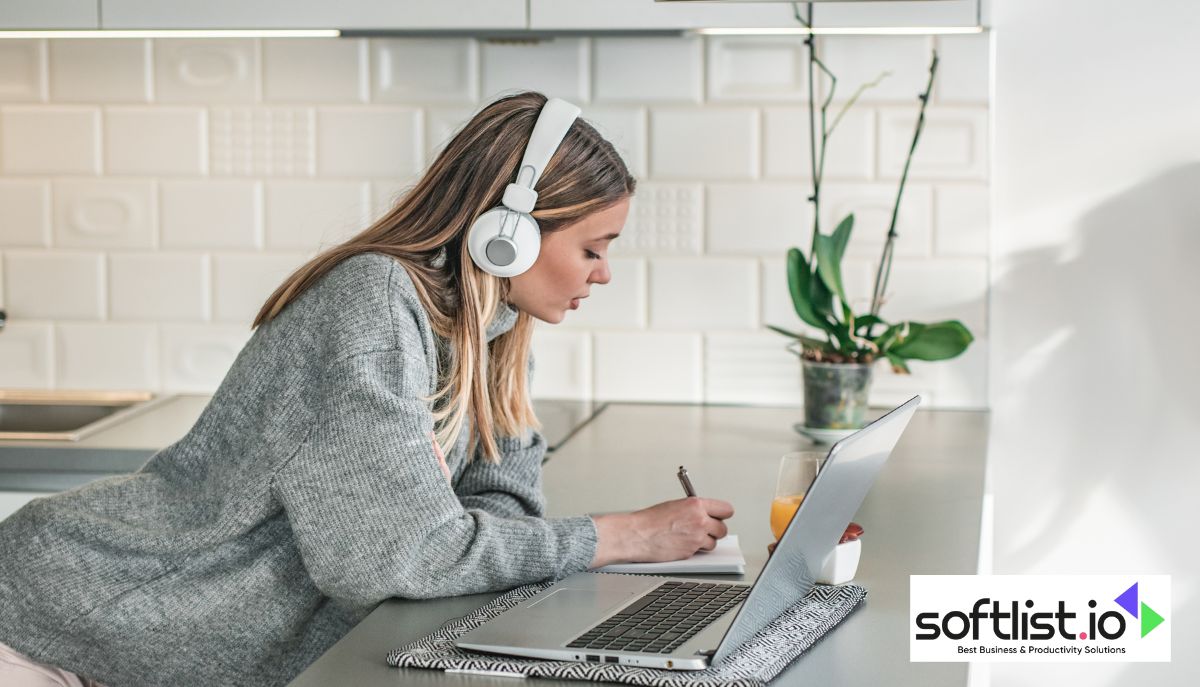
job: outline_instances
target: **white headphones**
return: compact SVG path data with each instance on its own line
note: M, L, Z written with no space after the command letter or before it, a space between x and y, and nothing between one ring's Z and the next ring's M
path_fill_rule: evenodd
M515 181L506 187L500 205L485 212L472 223L467 236L469 253L476 265L486 272L499 277L513 277L526 271L535 263L540 251L540 229L531 214L538 198L534 188L546 166L580 113L580 108L560 99L552 98L547 101L539 115L524 153Z

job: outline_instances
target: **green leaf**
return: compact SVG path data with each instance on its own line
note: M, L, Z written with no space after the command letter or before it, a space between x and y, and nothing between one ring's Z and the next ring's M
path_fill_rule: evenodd
M800 318L809 325L825 330L829 325L826 317L822 316L814 306L810 287L812 282L810 267L802 252L796 248L790 248L787 254L787 273L789 290L795 311Z
M854 222L854 215L851 213L844 218L835 229L832 235L833 240L836 251L835 256L839 268L847 247Z
M880 352L886 355L891 347L895 344L907 323L897 323L888 327L883 333L873 339L873 343L879 348Z
M767 324L766 327L771 330L783 335L797 340L806 348L816 349L825 352L831 352L834 350L832 346L829 342L814 338L773 325Z
M973 336L959 321L951 320L926 325L909 322L909 334L890 348L890 353L902 358L932 361L953 358L963 353L973 340Z
M855 321L855 331L857 333L864 329L872 326L881 325L887 326L887 322L875 315L867 314L856 317Z
M885 353L885 355L891 364L894 371L899 374L911 374L911 372L903 358L900 357L892 353Z
M832 236L820 234L816 238L816 249L817 253L816 260L818 274L828 289L840 299L843 304L847 302L843 287L840 266L840 260L837 255L837 246Z

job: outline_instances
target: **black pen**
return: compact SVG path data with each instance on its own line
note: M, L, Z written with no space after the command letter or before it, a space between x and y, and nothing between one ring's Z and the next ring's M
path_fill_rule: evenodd
M697 495L689 478L687 469L681 465L677 474L679 480L685 492L686 496L693 497L697 496Z

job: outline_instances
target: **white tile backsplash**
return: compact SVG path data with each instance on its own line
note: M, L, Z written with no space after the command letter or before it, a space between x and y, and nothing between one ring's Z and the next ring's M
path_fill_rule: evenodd
M0 247L42 247L50 245L50 185L46 180L23 179L0 179Z
M130 390L153 390L159 387L159 350L156 325L150 324L86 323L59 323L55 330L57 384L58 388L75 389Z
M0 112L0 163L5 174L76 174L93 175L100 173L100 109L95 107L73 106L22 106L6 106Z
M207 255L158 253L116 254L109 255L108 275L109 279L110 319L117 320L157 321L166 322L207 320L209 315L209 263Z
M483 42L481 49L483 102L489 102L498 96L520 90L537 90L551 97L560 97L578 104L587 103L590 89L588 38L555 38L528 42Z
M536 398L587 400L592 399L592 354L591 335L586 332L557 330L543 323L535 323L532 341L534 368L530 394Z
M53 183L54 245L75 248L144 247L155 247L157 210L155 182L146 180L122 180L105 178L92 180L60 180Z
M705 251L710 254L749 255L782 255L793 245L806 246L811 240L812 210L807 198L811 191L810 187L802 183L714 183L707 186L707 215L708 237Z
M49 42L49 72L50 100L58 102L144 102L151 100L151 71L150 67L151 45L148 39L102 39L54 39Z
M807 82L807 50L801 36L780 36L776 37L710 37L707 42L707 90L709 99L715 101L743 100L756 101L799 101L808 99Z
M467 38L52 40L0 41L0 300L10 313L9 328L0 338L0 386L166 389L202 392L214 389L251 333L249 324L271 292L315 251L356 233L389 209L468 119L499 94L531 88L571 100L619 152L639 181L627 225L608 251L612 276L558 326L537 323L535 397L795 405L800 399L799 365L766 323L803 330L787 291L783 256L790 245L809 249L811 222L806 50L802 37L593 37L517 42ZM821 198L822 228L851 210L859 220L842 271L855 310L865 309L934 44L941 56L937 86L902 207L896 266L883 315L892 319L963 319L979 339L966 356L943 363L914 363L911 378L879 369L873 399L880 404L923 392L935 406L986 406L986 306L988 275L988 36L821 37L821 56L840 79L831 119L858 85L887 69L894 73L846 113L830 141Z
M615 37L593 39L593 71L595 78L593 93L596 102L624 102L634 104L669 101L697 103L702 100L704 64L703 41L698 38L656 38Z
M757 109L746 107L724 108L677 108L657 107L650 110L650 176L656 180L691 179L749 179L758 176L760 137L759 124L760 114Z
M431 102L438 103L472 103L476 100L479 88L479 49L476 41L464 38L445 39L437 38L381 38L370 41L371 79L370 90L372 102L383 103Z
M253 333L249 326L208 324L165 324L161 326L162 376L162 387L164 391L182 393L211 391L219 385L240 351Z
M593 335L594 360L595 398L602 400L617 400L676 402L699 402L703 400L702 374L702 338L697 333L640 332L598 332Z
M263 245L263 194L261 182L241 179L213 179L209 180L165 180L160 183L159 194L161 233L161 245L165 248L257 248Z
M319 108L317 115L318 141L318 173L326 177L405 177L417 174L424 163L424 150L421 111L414 108L380 107L369 108Z
M4 293L8 316L12 322L30 319L56 320L61 319L102 319L105 315L107 301L104 274L104 256L98 253L56 252L41 251L33 252L9 250L3 254Z
M172 38L153 41L155 101L166 103L252 103L258 98L259 78L259 42L254 39L188 39Z
M367 98L367 43L365 39L286 38L282 39L267 39L262 41L262 92L264 100L270 102L364 102Z
M106 173L116 175L204 175L207 171L206 136L207 136L205 111L200 108L176 107L114 107L104 109L104 166Z
M0 102L33 102L44 101L46 97L46 58L47 46L46 41L34 39L15 39L0 42Z
M53 325L47 322L26 321L10 322L5 327L0 340L0 388L52 388L54 380L53 355Z
M753 328L758 325L758 268L756 260L735 258L655 258L650 261L649 272L650 323L652 329L726 329ZM688 288L679 288L685 283Z

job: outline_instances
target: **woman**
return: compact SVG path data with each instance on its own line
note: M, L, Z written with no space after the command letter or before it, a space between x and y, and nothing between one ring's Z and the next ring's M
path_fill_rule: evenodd
M479 269L465 240L474 219L498 203L517 169L546 98L526 92L486 106L452 139L423 177L388 214L351 240L323 252L290 276L262 306L254 333L191 431L131 475L111 478L28 504L0 526L0 684L75 684L92 679L108 684L285 684L385 599L438 597L502 589L616 562L680 559L716 544L733 509L725 502L690 498L631 513L544 520L539 468L546 449L527 395L533 318L556 324L595 285L609 282L606 248L624 224L635 183L611 145L580 119L570 125L535 187L541 251L530 269L507 279Z

